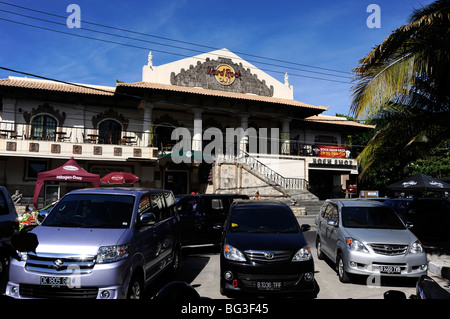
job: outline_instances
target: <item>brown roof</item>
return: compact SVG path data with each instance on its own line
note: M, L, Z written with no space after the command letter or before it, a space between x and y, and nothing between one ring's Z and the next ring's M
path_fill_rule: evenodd
M117 83L117 87L126 87L148 89L154 89L185 93L195 94L218 97L230 98L247 100L251 101L273 103L306 108L315 109L321 112L326 111L329 107L321 106L317 106L311 105L301 102L295 100L285 99L249 94L231 92L207 89L200 88L194 87L188 87L164 84L155 83L147 82L136 82L134 83Z
M357 122L349 120L348 119L344 117L332 116L323 115L318 115L312 116L305 118L305 121L335 125L340 125L358 127L362 128L371 129L375 128L375 125L370 125Z
M89 94L110 96L114 96L115 87L98 86L81 84L71 83L64 83L46 80L39 80L35 79L23 78L10 77L5 79L0 79L0 86L7 87L11 87L31 89L53 91L64 92L68 93Z

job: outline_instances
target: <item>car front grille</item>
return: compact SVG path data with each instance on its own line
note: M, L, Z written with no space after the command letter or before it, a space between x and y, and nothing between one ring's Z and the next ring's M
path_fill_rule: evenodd
M56 287L36 285L24 284L20 284L19 288L19 292L22 297L29 298L77 298L96 299L98 292L98 288L92 287L75 288L71 288L66 286Z
M402 255L406 253L408 246L409 245L389 244L370 244L371 249L372 248L375 253L385 255Z
M282 262L289 260L291 257L291 252L287 251L262 251L248 250L244 252L249 259L251 261L263 263L267 263Z
M90 257L80 256L67 256L52 254L37 254L29 252L27 258L25 267L27 271L33 271L42 273L63 275L64 274L87 274L91 273L93 268L95 264L95 257L91 256Z

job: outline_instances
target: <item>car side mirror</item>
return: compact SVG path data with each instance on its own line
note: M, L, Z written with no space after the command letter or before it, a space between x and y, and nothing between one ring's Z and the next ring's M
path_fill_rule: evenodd
M301 231L304 232L309 231L311 227L309 224L302 224L300 227Z
M331 219L327 220L327 223L329 226L338 227L338 221L334 220L335 219Z
M152 213L143 213L140 217L139 221L139 225L142 226L150 226L155 224L156 222L156 216Z
M409 229L411 229L414 225L410 222L406 222L405 226Z

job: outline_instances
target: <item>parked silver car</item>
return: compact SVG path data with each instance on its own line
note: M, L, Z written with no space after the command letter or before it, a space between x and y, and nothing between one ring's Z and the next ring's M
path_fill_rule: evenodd
M316 243L318 258L322 259L326 256L335 262L340 282L350 282L350 274L416 277L427 274L427 258L421 243L415 235L408 229L410 225L405 225L391 208L376 201L344 200L340 199L328 199L323 205L319 215L316 219L317 233Z
M21 253L21 260L12 260L10 265L9 280L6 290L6 295L16 298L91 298L104 299L141 298L146 285L162 274L164 270L174 270L178 267L180 246L178 217L175 213L175 197L171 191L139 188L101 188L71 191L59 201L42 223L31 231L37 238L39 243L36 249L27 253Z

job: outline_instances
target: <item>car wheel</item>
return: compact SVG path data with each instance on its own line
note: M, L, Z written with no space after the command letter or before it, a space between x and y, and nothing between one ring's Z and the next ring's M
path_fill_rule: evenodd
M350 278L349 274L345 271L345 262L342 256L342 254L339 254L337 258L336 263L337 271L339 279L342 283L348 283L350 282Z
M317 237L316 242L317 257L319 260L323 260L324 258L324 256L321 245L320 237Z
M135 274L130 281L127 294L127 299L140 299L143 297L144 287L143 282L140 276L136 274Z

